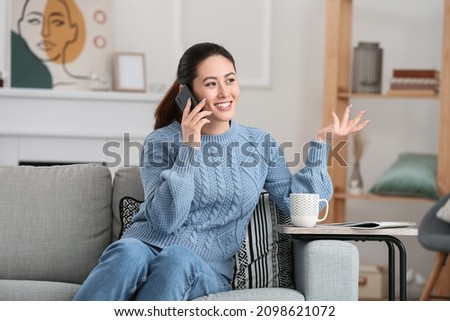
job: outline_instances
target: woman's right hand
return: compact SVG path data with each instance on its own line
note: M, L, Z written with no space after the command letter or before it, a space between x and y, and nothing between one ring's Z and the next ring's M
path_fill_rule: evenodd
M206 117L212 114L212 111L202 110L205 104L206 99L201 100L198 104L191 109L192 102L190 98L187 103L186 107L183 112L181 124L183 137L183 143L190 146L194 148L201 148L201 133L202 127L206 124L210 123L210 120Z

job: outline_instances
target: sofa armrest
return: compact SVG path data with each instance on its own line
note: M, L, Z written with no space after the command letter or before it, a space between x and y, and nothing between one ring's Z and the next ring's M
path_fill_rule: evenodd
M358 300L359 258L359 254L357 248L354 244L344 241L334 240L314 240L312 241L294 240L294 249L295 279L296 289L303 293L307 301L347 301Z

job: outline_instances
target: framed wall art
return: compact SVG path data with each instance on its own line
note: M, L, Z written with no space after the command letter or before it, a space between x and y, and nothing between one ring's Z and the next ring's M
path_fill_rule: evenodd
M238 0L214 1L214 10L198 19L198 12L205 12L205 0L192 0L188 1L176 0L174 26L175 24L175 38L179 43L179 55L192 44L206 40L218 43L224 46L233 53L234 57L239 64L239 81L242 86L257 88L269 88L271 84L271 78L272 16L272 0L248 0L244 1ZM216 22L221 19L225 20L233 16L233 24L222 24ZM235 37L229 35L240 35ZM248 22L251 16L251 23Z
M111 40L111 1L105 0L9 0L10 67L11 81L11 87L26 88L69 89L77 89L108 88L111 83L111 59L112 55Z
M129 53L119 52L114 54L114 89L117 91L144 92L146 91L145 54L141 53Z

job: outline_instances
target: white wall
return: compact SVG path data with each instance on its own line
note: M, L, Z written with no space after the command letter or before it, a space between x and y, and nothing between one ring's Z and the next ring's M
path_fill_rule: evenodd
M240 123L266 128L272 132L279 142L294 142L294 149L287 150L287 159L292 159L292 152L302 150L302 145L321 127L325 16L326 0L272 0L270 62L270 88L243 87L237 118ZM441 59L442 17L443 1L403 0L355 0L353 44L359 41L377 41L384 50L383 89L387 91L391 70L395 68L439 68ZM402 151L414 151L437 152L437 102L422 100L385 100L381 101L357 100L353 102L354 110L367 110L372 122L363 134L368 143L362 162L365 189L369 189ZM180 23L177 18L177 0L113 0L115 47L117 51L130 51L145 52L147 61L147 73L150 84L169 84L173 79L179 55L188 44L178 40ZM125 101L111 102L54 102L49 105L47 100L36 100L32 107L19 105L14 98L6 101L0 96L0 129L16 124L19 129L24 128L46 127L53 123L60 129L76 130L78 126L86 131L117 132L127 131L144 133L151 131L154 102L143 101L129 103ZM419 221L430 204L415 202L375 202L349 201L348 220L374 219ZM432 254L422 249L415 238L405 238L409 267L424 276L428 275L433 258ZM387 254L384 244L365 244L359 244L362 263L386 264ZM219 14L215 11L214 1L204 0L204 5L198 0L182 0L184 6L196 5L199 19ZM6 14L6 0L0 0L0 43L6 43L6 27L2 22ZM243 32L230 34L226 41L237 39L244 46L250 45L254 40ZM215 20L218 25L223 28L235 22L232 14ZM2 44L0 51L0 70L6 70L6 47ZM419 288L416 284L410 287L413 297ZM247 23L253 23L250 16ZM238 61L238 66L246 62ZM96 126L96 119L101 126Z
M6 35L7 37L7 0L0 0L0 43L2 44L0 47L0 70L3 72L7 71L6 70L6 55L7 45L6 47L7 40Z

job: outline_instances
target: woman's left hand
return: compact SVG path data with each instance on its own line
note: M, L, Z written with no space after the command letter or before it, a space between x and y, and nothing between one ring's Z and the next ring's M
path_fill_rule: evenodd
M350 134L361 130L369 124L370 120L361 121L366 111L359 112L353 119L349 119L350 115L351 105L347 107L341 121L335 112L332 113L333 119L333 124L326 127L320 130L319 131L316 136L316 140L324 142L331 139L340 139ZM331 137L327 137L327 133L331 134Z

